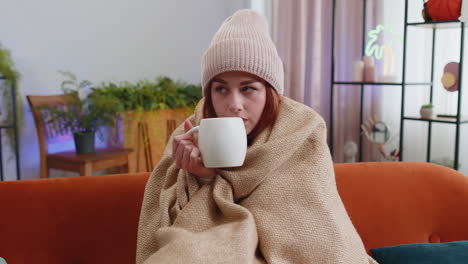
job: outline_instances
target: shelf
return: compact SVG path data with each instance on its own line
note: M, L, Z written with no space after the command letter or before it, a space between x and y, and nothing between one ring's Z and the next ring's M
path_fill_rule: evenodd
M402 83L389 83L371 82L354 82L338 81L334 81L333 84L338 85L386 85L401 86L404 84ZM408 86L409 85L427 85L429 86L433 84L429 82L430 83L405 83L404 85Z
M434 84L430 82L425 82L427 83L406 83L403 85L408 86L420 86L418 85L423 86L430 86Z
M370 82L350 82L336 81L332 83L338 85L398 85L396 86L400 85L401 87L402 83L388 83Z
M0 121L0 129L5 128L13 128L13 125L6 123L1 123Z
M400 104L398 114L398 121L401 121L399 147L400 153L399 160L405 161L404 155L405 150L412 148L406 143L404 143L404 138L408 132L405 132L405 125L409 125L406 120L427 122L427 143L426 160L428 163L431 159L431 144L436 138L432 131L433 123L454 125L458 128L463 124L468 124L468 115L461 115L461 112L457 112L461 120L458 120L452 116L444 117L435 117L431 119L422 119L416 111L412 117L411 115L405 116L405 105L407 102L406 95L414 88L422 88L418 90L430 91L431 97L437 83L435 79L427 82L427 78L421 80L415 79L408 82L408 78L392 78L376 78L377 82L352 81L351 75L343 80L336 80L339 74L335 74L338 70L337 66L340 61L335 57L336 53L335 48L339 48L341 44L336 41L335 37L337 32L336 19L338 15L336 11L336 1L333 1L332 26L332 34L333 42L331 46L332 68L331 85L332 89L330 99L330 148L333 158L337 154L333 147L335 142L334 135L334 117L336 116L334 104L339 103L340 98L336 98L335 89L340 88L344 89L351 88L360 90L360 94L361 98L357 106L360 110L359 114L361 123L367 114L374 114L363 105L370 103L363 92L366 89L378 89L382 86L395 94L395 103ZM409 41L408 36L415 30L421 30L432 29L435 33L437 29L456 29L453 34L458 33L463 37L460 38L461 56L463 56L463 39L464 29L468 23L457 20L424 22L422 19L418 20L408 21L407 11L409 0L404 0L405 4L405 14L402 26L404 37L402 41L403 56L402 65L402 77L409 67L409 61L415 60L406 48ZM369 23L366 17L368 11L370 0L362 0L362 8L363 20L361 33L363 41L367 38L367 34ZM453 159L455 168L459 170L460 160L461 137L458 130L452 135L455 139L455 147ZM431 74L434 75L435 69L436 41L435 37L432 42L430 61L419 61L420 66L426 65L430 65ZM358 148L362 151L358 152L358 161L363 161L363 153L365 153L363 146L363 134L359 136ZM459 92L457 96L458 103L461 104L462 99ZM463 68L463 59L458 59L461 68ZM361 56L365 56L365 50L363 46ZM396 77L398 77L399 73L394 73ZM359 42L359 37L354 40ZM401 90L397 88L401 86ZM419 41L422 39L415 39Z
M428 22L424 22L408 23L405 25L409 26L413 26L427 28L439 29L450 28L457 28L461 27L462 22L458 20L451 20L449 21L442 21Z
M412 120L429 122L444 123L456 124L457 123L456 119L452 118L438 117L430 119L423 119L419 117L403 117L404 120ZM468 123L468 116L462 116L460 122L460 124L463 124Z
M17 116L15 115L12 120L5 120L3 117L0 122L0 133L4 129L10 129L14 132L12 136L14 137L8 139L13 141L11 146L15 146L10 151L14 153L15 158L16 176L16 180L21 180L20 171L21 167L19 157L19 148L20 150L19 143L17 121ZM0 75L0 88L10 89L11 87L11 92L9 96L11 98L3 98L12 103L7 111L15 111L16 104L12 102L16 99L16 95L13 82L12 84L2 80L6 80L5 76ZM0 159L0 181L4 181L4 170L3 161ZM3 146L1 145L5 142L0 142L0 156L2 157ZM8 158L7 162L10 160Z

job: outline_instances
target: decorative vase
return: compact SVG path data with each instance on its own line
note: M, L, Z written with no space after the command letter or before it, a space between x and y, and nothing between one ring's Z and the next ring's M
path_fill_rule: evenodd
M347 163L352 163L356 162L356 155L358 151L358 147L356 143L354 141L350 140L345 143L343 152L344 154L344 162Z
M194 112L194 108L188 107L186 108L170 109L134 112L127 112L121 113L122 118L123 144L125 148L130 148L135 150L130 155L130 159L131 167L135 168L137 172L147 172L152 171L154 167L158 164L162 156L167 143L174 129L186 119Z
M73 133L75 146L75 150L77 154L84 154L95 153L95 131L91 131L89 132L77 132Z
M421 107L420 112L421 118L424 119L429 119L433 118L433 108L431 107L432 108L425 107Z
M372 56L365 56L363 57L364 63L364 77L363 75L364 82L367 82L372 83L376 81L376 71L374 63L374 60Z
M364 71L364 62L359 60L360 61L355 61L353 65L353 72L352 81L355 82L361 82L363 81Z

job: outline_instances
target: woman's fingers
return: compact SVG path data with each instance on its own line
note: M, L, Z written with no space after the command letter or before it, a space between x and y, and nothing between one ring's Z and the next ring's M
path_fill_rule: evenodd
M173 139L173 152L174 154L175 150L180 143L184 140L189 140L193 142L194 142L194 139L192 135L188 134L180 134L182 135L175 136Z
M201 159L201 153L195 142L195 139L193 135L187 133L176 136L173 137L172 154L174 160L178 168L184 169L195 174L200 172L201 176L206 169ZM191 123L185 121L184 127L185 133L192 127Z
M172 149L172 153L173 159L176 159L176 156L177 150L183 141L191 141L193 145L194 143L194 139L192 135L184 134L176 136L173 139Z
M193 167L193 173L198 176L201 177L208 178L212 178L216 176L216 170L213 168L206 168L203 163L200 150L198 148L194 148L192 151L191 158L191 163Z
M193 142L189 140L184 140L180 141L175 151L175 154L173 154L173 157L176 163L176 164L179 168L186 169L190 166L190 155L193 149L198 147L196 147L195 143L194 145Z
M192 128L193 128L193 126L189 119L186 119L184 122L184 131L187 132Z
M182 165L184 166L181 168L185 169L189 169L190 167L190 161L191 161L190 157L191 153L194 148L194 146L192 145L186 145L183 152Z
M200 153L200 152L198 148L193 148L190 154L190 167L193 168L198 168L203 166L203 164L201 164Z
M195 163L194 164L194 165L199 166L203 166L203 163L201 157L201 153L199 149L197 147L193 152L193 159Z
M190 141L184 140L182 141L181 141L177 148L176 153L176 160L178 161L179 165L180 168L184 168L184 152L186 151L186 147L190 144Z

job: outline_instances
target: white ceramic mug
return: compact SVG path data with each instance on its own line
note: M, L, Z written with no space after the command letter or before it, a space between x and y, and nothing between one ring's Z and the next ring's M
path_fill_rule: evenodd
M226 117L222 118L212 118L202 119L199 126L194 127L186 133L190 134L198 132L198 146L201 152L203 162L205 167L210 168L237 167L243 165L245 159L247 147L247 137L244 123L242 119L237 117Z

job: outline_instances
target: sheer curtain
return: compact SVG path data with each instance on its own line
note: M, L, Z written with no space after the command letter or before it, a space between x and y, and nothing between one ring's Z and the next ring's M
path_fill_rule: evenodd
M280 55L283 60L285 68L285 95L305 104L310 106L320 113L326 120L329 119L328 103L330 99L329 95L331 60L331 43L332 1L324 1L318 0L312 1L304 0L290 1L272 0L272 20L273 30L272 35Z
M327 0L300 0L290 1L272 0L272 37L284 62L285 74L285 95L305 104L319 112L330 127L331 58L332 36L332 19L333 1ZM362 42L363 0L337 0L335 34L335 80L350 81L352 65L355 60L361 59ZM358 144L361 131L359 126L360 102L360 90L358 86L335 86L334 121L334 162L343 162L343 147L346 142L353 141ZM381 116L381 87L370 87L365 88L364 120L370 119L379 120ZM375 27L381 16L382 0L378 1L367 1L367 21L366 32ZM377 160L379 156L374 147L363 139L363 160Z

